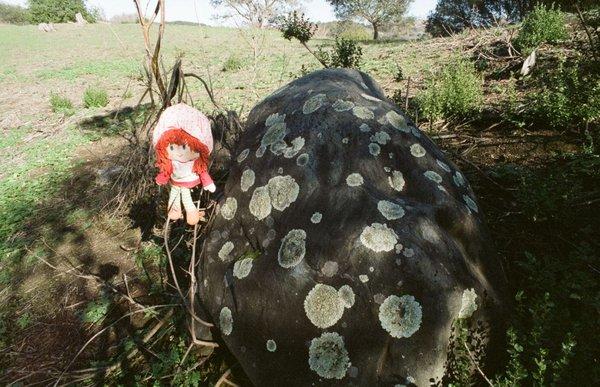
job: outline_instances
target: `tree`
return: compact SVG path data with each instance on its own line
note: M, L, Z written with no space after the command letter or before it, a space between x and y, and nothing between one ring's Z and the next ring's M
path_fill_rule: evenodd
M26 24L29 18L27 9L17 5L13 5L2 2L0 2L0 23L17 24Z
M412 0L329 0L332 4L338 17L344 19L352 19L356 18L363 19L372 25L373 29L373 39L376 40L379 38L379 30L384 24L400 21L407 10Z
M274 22L277 17L287 13L299 4L300 0L210 0L211 5L216 6L224 6L232 12L222 16L226 18L239 17L251 26L262 28L269 24Z
M62 23L75 21L75 15L79 12L88 22L96 22L95 18L91 15L86 6L84 0L28 0L29 7L30 21L33 23L46 23L50 22L57 23Z

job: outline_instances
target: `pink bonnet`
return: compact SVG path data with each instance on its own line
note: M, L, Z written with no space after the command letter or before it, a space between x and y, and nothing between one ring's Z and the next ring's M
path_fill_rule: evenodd
M153 131L153 146L155 147L162 135L167 131L173 129L181 129L199 140L212 152L213 148L213 139L210 126L210 122L208 118L198 110L184 103L180 103L164 109Z

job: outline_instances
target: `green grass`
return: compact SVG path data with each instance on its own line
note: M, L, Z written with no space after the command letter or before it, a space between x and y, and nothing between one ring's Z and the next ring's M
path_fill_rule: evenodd
M74 109L73 104L69 98L65 97L57 94L51 93L50 98L50 104L54 113L59 113L70 116L74 114Z
M83 97L83 103L86 108L105 107L109 102L109 97L107 91L96 86L89 86L85 91Z

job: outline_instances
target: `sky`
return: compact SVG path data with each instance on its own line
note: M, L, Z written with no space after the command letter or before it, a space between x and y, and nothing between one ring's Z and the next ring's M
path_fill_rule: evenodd
M217 20L213 17L220 12L210 5L208 0L166 0L166 21L173 21L177 20L184 21L200 22L211 25L216 25L227 24L220 20ZM135 9L133 0L88 0L87 4L93 6L97 6L104 10L105 15L109 18L115 15L135 13ZM335 16L329 3L324 0L305 0L304 10L308 18L312 21L319 22L323 22L335 20ZM409 10L408 15L420 18L424 18L435 8L436 0L414 0ZM27 0L2 0L2 2L26 6ZM147 1L142 0L142 5Z

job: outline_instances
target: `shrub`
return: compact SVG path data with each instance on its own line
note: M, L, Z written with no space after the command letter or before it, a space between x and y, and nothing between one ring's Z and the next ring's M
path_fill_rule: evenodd
M362 58L362 49L355 40L340 38L336 38L333 52L331 56L331 67L356 68L360 67L360 61Z
M567 37L567 31L565 25L565 14L553 6L547 7L542 4L536 6L532 12L524 19L519 32L515 40L515 47L521 51L525 55L527 55L542 43L554 43Z
M232 55L228 57L228 58L224 63L222 69L223 72L236 71L237 71L243 68L243 64L242 60L235 56Z
M537 80L540 84L541 91L537 93L530 93L527 98L529 108L529 113L535 121L546 124L552 128L558 129L578 126L578 125L600 121L600 73L588 64L577 61L568 64L565 59L561 59L556 69L539 76Z
M29 17L28 10L20 6L16 5L8 4L0 2L0 23L17 24L27 24Z
M75 17L76 13L81 13L84 18L89 22L94 22L96 21L87 9L83 0L28 0L29 8L30 21L35 24L40 23L47 23L51 22L56 23L62 23L75 21Z
M284 17L280 17L277 24L279 29L282 33L284 38L288 40L295 38L305 45L314 35L317 29L317 25L309 21L304 15L295 11Z
M85 90L83 98L83 103L86 108L97 107L104 107L109 104L109 100L108 93L104 90L100 88L90 86Z
M452 61L452 62L444 66L438 71L434 73L426 82L426 90L418 95L417 99L420 108L425 116L432 120L436 120L442 118L453 118L451 117L464 118L481 110L483 99L483 79L477 72L471 62L461 59Z
M69 116L74 114L74 108L72 102L66 97L57 94L51 93L50 98L50 103L53 112L58 113L64 114Z

